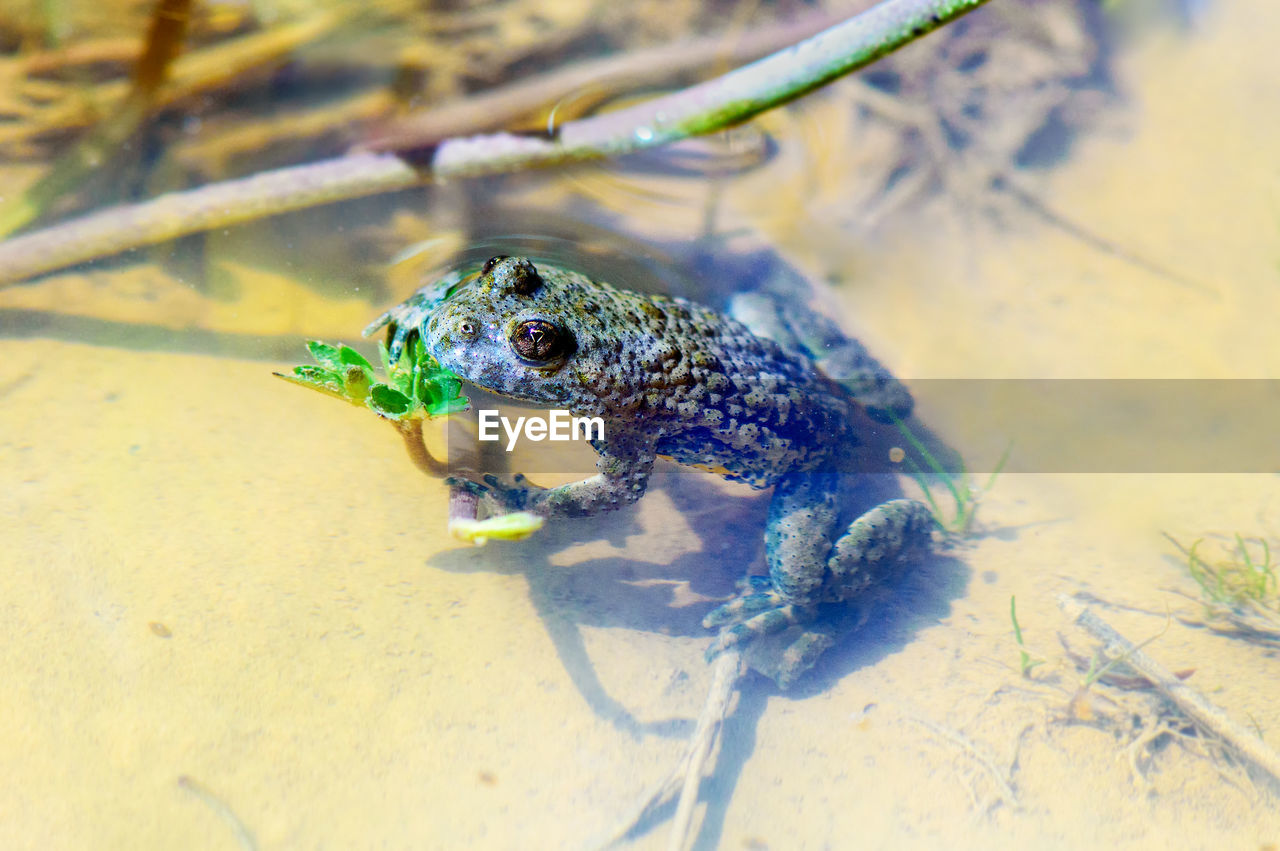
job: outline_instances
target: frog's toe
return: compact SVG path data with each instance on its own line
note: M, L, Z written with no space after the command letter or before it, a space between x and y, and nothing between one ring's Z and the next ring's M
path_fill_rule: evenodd
M839 631L830 624L819 623L814 625L799 625L762 640L752 642L745 655L750 667L762 674L773 679L781 689L786 690L803 674L813 666L824 652L837 642Z
M523 474L516 473L509 481L492 474L487 474L483 476L484 485L497 501L510 510L522 510L528 507L531 496L546 489L529 481Z
M745 621L770 610L778 609L786 605L784 600L770 585L765 584L751 583L759 592L738 597L708 613L702 621L703 628L710 628Z
M792 625L806 622L812 619L814 613L812 607L801 606L793 604L774 605L774 606L726 629L722 630L716 640L707 651L706 658L710 660L724 650L752 639L780 632ZM704 623L711 618L710 614Z
M444 484L451 488L459 488L477 496L481 496L488 492L489 488L485 485L470 479L463 476L449 476L444 479Z
M445 479L445 484L452 488L460 488L476 496L486 508L488 514L492 515L524 510L532 493L542 489L526 481L523 476L516 476L513 481L506 481L492 474L484 474L479 482L463 476L450 476Z

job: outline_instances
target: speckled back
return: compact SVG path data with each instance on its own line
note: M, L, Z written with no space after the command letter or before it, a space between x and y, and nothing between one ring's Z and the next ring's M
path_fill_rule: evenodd
M475 282L461 287L428 316L421 333L440 363L472 383L499 394L605 418L608 442L655 443L657 453L766 488L788 471L817 468L854 444L849 422L857 404L845 390L818 371L809 359L754 334L737 321L683 299L625 291L565 269L517 258L494 258Z

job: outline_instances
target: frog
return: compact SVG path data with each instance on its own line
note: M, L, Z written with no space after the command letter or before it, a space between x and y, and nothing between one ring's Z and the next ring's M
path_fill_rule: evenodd
M491 513L526 511L547 518L592 516L633 504L643 496L659 458L711 472L757 489L773 489L763 535L768 576L746 576L737 595L705 615L703 628L720 630L706 656L787 633L767 673L787 688L835 641L835 632L817 616L824 606L849 603L896 577L932 543L933 517L923 502L904 498L889 499L858 513L847 504L862 445L859 423L896 421L910 415L912 401L904 387L854 340L842 347L826 334L821 353L782 333L775 314L746 296L724 314L685 298L625 290L564 267L519 256L494 256L472 276L453 274L445 287L425 288L375 322L370 330L386 325L392 361L416 335L439 364L470 384L503 397L601 419L605 429L590 442L597 455L596 475L557 487L541 488L519 474L506 481L494 475L452 481L474 492ZM852 376L839 381L822 371L820 363L842 361Z

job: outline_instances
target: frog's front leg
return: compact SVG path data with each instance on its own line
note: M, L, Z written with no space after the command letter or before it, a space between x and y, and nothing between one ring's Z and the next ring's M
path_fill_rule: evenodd
M497 512L528 511L547 517L580 517L610 511L635 502L645 493L650 475L656 459L656 440L644 439L614 438L596 443L598 473L586 479L551 488L536 486L518 473L509 484L491 475L484 477L484 484L470 483L486 505Z
M770 572L768 579L756 579L752 591L711 612L703 621L705 627L726 626L709 652L709 656L752 637L773 634L793 625L813 621L820 603L852 600L876 584L890 581L911 554L929 545L933 521L927 507L913 500L897 499L880 504L857 518L836 538L842 484L838 473L795 472L783 478L775 488L766 531L766 555ZM830 642L822 629L805 631L785 652L777 679L788 682L811 665Z

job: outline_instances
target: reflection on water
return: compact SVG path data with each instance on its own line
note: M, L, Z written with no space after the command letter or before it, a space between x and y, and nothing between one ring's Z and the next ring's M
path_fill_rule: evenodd
M531 254L631 289L677 293L723 307L736 292L763 289L834 317L922 395L933 380L1270 378L1280 363L1270 326L1280 252L1275 101L1272 4L997 3L923 45L719 140L605 164L436 186L263 220L0 289L0 514L9 696L0 712L8 814L0 823L3 847L562 847L606 835L677 760L709 685L701 618L761 563L767 495L683 468L661 466L647 496L631 509L549 526L530 541L467 549L446 538L447 490L409 465L398 437L368 414L283 385L269 374L305 358L305 339L358 341L358 330L437 271L497 254ZM1185 723L1149 691L1101 681L1083 690L1094 645L1056 607L1058 594L1087 593L1107 620L1194 686L1274 746L1280 702L1267 677L1275 597L1262 541L1277 542L1274 476L1006 472L982 498L978 534L924 562L792 691L746 678L703 793L698 847L959 846L1233 846L1276 842L1275 788ZM769 21L780 9L639 3L601 22L590 4L508 4L420 12L389 3L306 13L291 5L198 4L181 72L203 87L165 101L79 192L48 206L44 218L341 152L407 108L448 101L579 58ZM0 106L0 168L12 199L96 120L84 104L120 98L150 10L69 3L0 13L7 96ZM232 77L203 52L260 36L258 58ZM925 407L921 425L968 457L963 429ZM1045 446L1034 416L994 442ZM1254 424L1266 406L1218 411L1224 425ZM659 848L666 826L655 819L631 843ZM1015 598L1023 648L1013 638L1009 598ZM1183 467L1204 469L1192 438ZM1022 676L1021 651L1041 663Z

